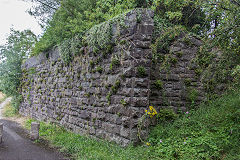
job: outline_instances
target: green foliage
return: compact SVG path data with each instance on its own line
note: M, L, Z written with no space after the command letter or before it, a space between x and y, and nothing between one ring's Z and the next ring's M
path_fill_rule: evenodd
M96 49L106 48L106 47L111 41L111 23L113 23L112 18L129 10L138 7L151 7L155 9L157 14L156 15L157 19L163 22L168 22L163 25L168 26L167 24L174 23L182 24L188 27L191 27L196 24L202 26L203 19L204 17L198 5L192 1L188 1L184 0L178 2L176 6L171 4L176 3L170 0L163 2L163 0L144 0L140 1L132 0L121 0L117 1L107 0L102 0L98 1L94 0L80 0L76 1L72 0L61 1L61 6L56 10L53 16L51 21L49 21L44 34L43 37L41 37L34 50L34 55L38 54L38 53L49 49L53 46L61 43L65 40L73 37L78 34L83 35L88 31L87 36L85 37L89 45L94 47ZM121 16L117 16L119 17L113 21L119 21L122 26L125 26L124 22L121 18ZM159 30L163 23L159 25L157 25ZM108 21L102 24L99 23L106 21ZM56 2L53 1L51 4ZM52 10L50 16L53 12Z
M124 99L121 99L120 102L124 107L128 104L127 103Z
M103 71L103 68L101 66L97 66L96 71L100 73L104 72Z
M111 101L111 96L117 93L118 89L119 89L121 84L120 85L120 80L116 80L115 84L112 86L110 91L107 95L106 97L108 101L109 104Z
M172 65L175 65L177 62L177 58L172 56L171 56L169 60Z
M19 31L11 30L10 36L7 38L7 42L5 46L0 46L1 65L0 63L0 77L1 81L0 86L1 90L8 96L12 96L13 98L12 103L13 101L13 106L17 108L19 103L20 98L19 93L19 89L22 76L22 72L21 67L23 60L24 60L29 57L32 48L36 41L36 36L29 30L25 30L21 32ZM30 72L32 71L31 69Z
M114 57L113 57L109 68L111 69L109 70L112 70L118 66L120 65L120 61L118 57L116 56Z
M36 0L25 0L27 1L34 2L34 5L28 11L28 13L32 16L33 16L37 19L39 24L40 24L42 28L46 27L47 24L53 15L60 5L60 0L40 0L42 1Z
M114 66L119 66L120 65L120 61L118 57L116 56L112 58L111 65Z
M28 69L28 74L30 74L31 75L36 73L36 68L34 67Z
M184 83L186 86L190 86L192 82L193 81L189 78L185 78L187 79L184 79Z
M93 68L95 64L95 62L91 60L90 63L89 63L91 68Z
M161 36L158 36L158 37L152 45L151 47L152 49L153 54L153 58L154 62L161 61L163 61L163 57L160 55L169 53L169 47L172 42L181 34L183 34L187 31L186 30L183 26L172 26L174 27L169 27L164 30L164 28L163 28Z
M27 95L27 100L31 99L30 98L30 94Z
M23 98L22 99L22 95L18 94L17 95L13 95L12 97L11 104L15 109L16 110L18 110Z
M239 106L240 100L239 98L240 90L234 90L227 93L222 97L202 105L196 110L189 111L177 119L178 116L171 110L161 109L158 114L159 124L151 130L148 140L148 147L140 146L135 147L131 146L124 148L114 144L112 144L102 140L97 140L75 134L53 124L49 124L40 122L40 136L50 142L50 145L60 148L60 151L70 154L74 159L146 159L177 159L181 160L190 159L239 159L240 155L239 147L240 139L240 111ZM30 125L33 120L28 120L26 125L30 130ZM120 116L120 112L116 114Z
M192 105L194 105L197 99L199 94L197 90L193 88L188 88L187 91L187 95L186 99L192 103Z
M204 84L205 91L206 91L211 94L213 93L217 93L222 92L221 90L217 89L220 85L224 86L224 88L235 85L235 84L240 82L233 78L236 76L234 71L236 71L237 65L238 65L240 61L239 56L238 56L234 53L223 50L216 49L214 45L208 40L206 40L203 46L201 46L197 55L197 57L191 62L197 66L198 67L194 69L197 76L201 75L201 79L203 84Z
M109 104L111 102L111 98L112 94L113 93L109 92L106 97L106 98Z
M67 0L65 1L61 1L61 5L55 12L51 20L47 24L45 32L43 36L41 37L34 50L34 55L38 54L41 52L49 49L55 45L60 44L65 40L73 37L78 34L83 35L91 28L92 28L88 33L87 40L90 44L99 49L99 47L102 48L106 47L107 43L109 42L110 38L109 39L111 29L111 25L105 23L104 25L94 26L108 20L126 11L135 7L135 0L121 0L117 1L107 0L77 0L79 1L71 0ZM100 40L96 42L96 35ZM99 42L103 42L102 44ZM96 26L93 28L91 27Z
M18 110L14 107L12 106L10 102L8 103L4 106L3 111L2 113L4 117L14 117L18 116Z
M179 52L176 53L176 54L178 58L181 58L183 56L183 52L181 51Z
M86 40L89 46L93 47L93 50L97 50L104 49L111 43L111 21L108 21L101 24L97 25L90 29L87 33Z
M137 72L138 76L143 77L144 77L148 74L146 74L146 70L143 66L139 66L138 68L137 66Z
M235 82L239 83L240 77L240 65L237 65L232 71L232 77L233 77Z
M180 0L176 2L175 0L152 0L152 3L151 8L153 8L155 10L156 14L160 15L162 18L166 19L173 24L180 24L184 26L190 30L197 25L202 29L206 27L207 27L205 21L205 15L201 8L200 4L202 4L198 1L190 0ZM199 31L198 29L197 33Z
M209 31L204 40L204 45L200 49L197 57L195 61L198 66L198 69L195 69L196 73L202 75L201 79L207 92L212 94L214 92L221 92L227 87L239 82L235 80L232 84L235 75L233 74L236 68L240 61L239 56L239 40L240 40L238 27L240 22L236 21L240 15L239 12L240 8L239 1L235 0L229 1L222 0L220 1L214 1L210 2L202 3L202 5L204 12L208 13L207 16L206 23L212 23L212 28L210 33ZM218 89L221 85L219 84L224 84L224 87L222 89Z
M239 159L240 155L239 146L240 140L240 136L239 132L240 128L240 122L238 117L239 115L239 105L240 101L239 96L240 90L233 90L222 97L216 100L211 101L206 104L201 105L198 110L186 112L186 114L181 117L173 122L167 123L162 123L158 125L152 129L150 134L149 141L152 145L151 154L156 156L160 159L177 159L181 160L190 159Z
M163 122L167 122L176 120L178 117L178 115L171 109L160 109L159 112L158 112L156 117L157 117L158 122L161 122L159 123Z
M40 122L40 137L46 140L50 143L51 146L54 146L60 149L60 151L65 153L70 154L73 159L81 160L84 159L97 159L112 160L112 159L116 160L129 159L133 160L138 159L148 159L147 148L143 146L134 147L131 145L127 147L124 148L116 144L108 142L103 140L99 140L93 139L87 136L81 136L81 135L70 132L61 127L60 127L55 124ZM31 122L35 121L33 120L28 120L26 123L26 129L27 127L30 131Z
M212 32L210 34L212 38L212 43L216 46L227 52L231 52L228 54L232 54L234 56L240 52L239 43L240 38L239 29L239 23L238 19L240 18L240 5L239 0L230 0L232 1L222 0L218 1L214 1L209 3L203 3L205 11L209 13L207 20L209 22L213 22L214 28Z
M120 80L117 80L113 86L111 88L111 92L112 94L116 94L120 86Z
M73 56L71 50L71 40L65 40L59 47L59 49L60 55L64 62L68 64L69 63L72 61Z
M163 82L160 80L156 80L154 83L154 87L157 89L162 89L163 87Z

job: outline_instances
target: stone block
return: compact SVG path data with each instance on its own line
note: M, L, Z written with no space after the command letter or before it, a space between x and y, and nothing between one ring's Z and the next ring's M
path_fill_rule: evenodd
M140 25L139 26L139 33L144 35L144 34L148 35L152 35L153 29L154 29L154 25L153 24L147 25L149 24L142 24Z
M79 115L80 118L89 120L91 116L91 113L86 111L81 111L81 113Z
M39 139L39 134L40 124L37 122L33 122L32 121L31 126L30 136L32 140L36 140Z
M134 97L132 100L132 104L133 106L142 107L146 107L148 104L148 98L146 97Z
M61 78L57 81L60 83L65 83L67 81L65 77Z
M96 137L100 138L105 139L106 135L106 131L105 131L102 129L97 129L96 132Z
M135 80L134 87L139 88L148 88L149 82L149 78L135 78Z
M126 97L130 97L131 95L131 93L132 89L130 88L121 88L121 90L120 88L118 92L120 96L121 95ZM125 99L125 98L124 97L124 99Z
M121 127L120 131L120 135L126 138L129 138L130 134L130 129L129 128Z
M135 40L134 42L136 46L137 47L145 49L149 49L151 45L151 41L143 41Z
M124 127L130 127L131 122L129 121L131 120L130 117L124 116L122 118L122 123Z

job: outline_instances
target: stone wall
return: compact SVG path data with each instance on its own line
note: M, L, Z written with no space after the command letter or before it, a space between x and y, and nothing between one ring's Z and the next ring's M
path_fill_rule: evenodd
M38 120L54 122L59 124L70 130L80 134L87 134L94 137L106 139L110 141L114 141L122 145L126 145L137 140L137 126L138 120L144 113L144 111L149 104L149 98L151 55L151 50L150 48L154 26L153 18L154 14L151 10L133 10L125 15L124 21L125 25L118 33L118 40L120 43L114 44L112 52L107 54L104 50L94 53L92 48L88 46L81 48L81 54L75 57L71 63L67 64L62 61L60 57L58 48L31 58L27 60L23 66L23 70L22 91L23 101L20 107L20 112L22 115L29 116ZM119 24L114 24L112 30L113 35L117 34L116 30Z
M162 108L170 108L177 112L185 112L192 107L197 104L204 100L205 92L198 73L198 69L194 63L194 59L196 56L200 46L202 45L202 42L198 39L192 36L186 34L182 34L172 43L169 50L170 51L165 54L160 55L167 60L163 63L159 63L161 62L153 63L151 68L152 72L150 79L151 79L151 85L150 101L151 105L156 106L158 110Z
M68 64L64 63L61 59L58 48L55 48L50 51L31 58L26 61L23 66L24 73L23 74L22 89L23 101L20 107L20 112L22 115L29 116L38 120L53 122L57 123L68 129L80 134L86 134L95 137L117 142L123 146L138 141L137 132L138 121L144 114L149 105L153 105L158 110L162 108L171 108L177 111L185 111L195 103L199 103L204 97L203 87L197 74L196 69L192 61L196 55L201 41L193 37L188 37L187 42L185 36L180 36L172 43L169 53L162 55L171 57L171 63L166 70L161 62L153 63L151 47L154 27L154 22L153 18L154 14L151 10L139 9L125 14L121 26L117 23L112 25L111 34L115 42L113 48L110 53L105 50L101 50L96 53L90 45L80 48L81 54L74 57L73 61Z

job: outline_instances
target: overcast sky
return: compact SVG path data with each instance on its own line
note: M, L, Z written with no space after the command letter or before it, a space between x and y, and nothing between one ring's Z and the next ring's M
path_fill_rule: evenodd
M10 28L15 28L13 29L22 31L26 29L30 29L31 30L37 35L38 35L42 32L40 27L35 19L25 11L31 7L31 4L28 2L24 2L21 0L0 0L0 45L4 44L6 38L10 32Z

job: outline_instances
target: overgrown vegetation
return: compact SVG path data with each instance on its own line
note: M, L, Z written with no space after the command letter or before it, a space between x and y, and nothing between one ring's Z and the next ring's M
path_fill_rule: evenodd
M176 1L172 0L90 0L29 0L37 2L38 6L33 7L29 12L38 19L45 31L42 37L38 40L32 32L27 30L22 32L12 30L6 45L0 47L1 62L0 67L1 90L8 96L13 96L12 102L15 109L10 109L6 112L10 116L18 107L21 100L20 92L21 66L22 62L31 55L35 55L48 50L55 46L59 46L62 59L69 64L75 56L82 53L81 47L91 46L94 54L98 54L100 49L104 56L113 50L112 33L112 24L118 22L121 27L125 27L124 18L124 12L137 8L152 8L155 12L155 27L152 47L153 55L153 61L162 65L161 69L167 70L178 61L169 52L169 47L174 40L179 37L190 46L189 36L197 36L204 41L204 45L200 47L197 57L191 61L195 66L195 72L203 82L205 90L209 93L220 93L230 86L238 88L240 69L239 48L240 36L240 0L219 0L205 1L183 0ZM99 141L71 133L53 124L41 123L40 135L65 151L71 154L78 159L195 159L240 159L239 141L240 137L240 130L239 89L230 92L217 100L213 100L201 105L198 110L191 110L182 115L177 115L170 110L160 110L158 117L159 124L152 129L148 142L148 147L143 146L122 148L116 145L103 141ZM121 82L117 80L106 97L110 104L112 95L116 94ZM194 104L198 94L195 90L188 88L187 100ZM145 77L148 71L142 66L138 66L136 70L139 77ZM90 66L100 73L105 70L96 62L91 61ZM110 67L110 71L120 65L118 57L113 57ZM161 90L164 84L158 79L153 86ZM184 82L187 87L191 86L191 82L187 78ZM120 102L123 106L127 105L123 98ZM137 21L141 22L141 16L137 15ZM124 45L124 40L116 43ZM177 57L181 57L182 53L178 52ZM29 128L31 120L26 124ZM40 85L35 87L40 90ZM85 95L89 97L90 93Z
M201 75L202 71L208 70L210 72L205 72L203 79L206 80L205 88L211 91L215 89L218 82L232 81L236 76L237 66L239 63L239 21L238 21L240 14L239 10L240 6L239 0L234 0L230 1L224 0L203 1L183 0L178 1L172 0L120 0L116 1L108 0L63 0L45 0L41 1L35 0L29 0L37 3L28 12L38 19L45 31L42 37L35 44L37 37L28 31L21 32L17 31L13 31L9 38L9 43L2 47L2 53L8 53L1 57L12 73L6 72L6 68L2 67L2 77L8 77L3 74L7 74L13 77L2 84L8 84L5 92L11 93L15 99L22 99L16 94L21 74L20 65L22 61L30 55L35 55L48 50L54 46L58 45L60 50L61 56L66 63L70 63L74 57L82 52L81 47L88 45L92 47L94 54L100 50L104 51L104 55L112 51L112 24L116 22L119 23L120 27L125 27L124 16L124 12L137 8L149 8L155 11L155 28L152 48L153 50L153 62L160 61L166 70L172 65L176 64L177 60L169 54L169 46L177 37L190 34L185 32L191 32L205 38L206 44L212 44L209 46L203 46L199 53L199 58L195 59L199 67L196 71L197 75ZM222 51L220 62L215 65L210 65L215 53L206 53L214 47L218 47ZM119 65L113 61L109 69L113 69L114 65ZM141 18L141 15L137 15L138 22ZM14 55L14 60L10 59L10 55ZM10 67L10 63L15 63L14 67ZM217 69L217 74L212 74ZM13 50L20 50L14 53ZM19 41L16 40L18 36Z
M118 1L106 0L77 0L79 1L71 0L67 0L65 1L61 1L60 6L55 12L53 16L51 21L44 26L46 29L45 33L36 45L33 52L34 55L38 54L38 53L49 49L55 45L61 44L63 40L69 39L77 35L77 34L84 35L86 31L94 26L110 19L117 15L127 11L128 9L132 9L136 7L134 0L122 0ZM98 31L99 30L93 31L98 34L105 30L105 28L100 28L104 30ZM41 18L41 13L37 15ZM46 8L50 8L49 7L42 5ZM106 38L104 37L98 37L101 38ZM53 0L51 1L57 1Z
M173 159L183 160L190 159L227 159L231 160L240 158L240 152L239 148L240 138L240 109L239 105L240 101L239 97L240 89L229 91L219 98L203 104L196 110L190 110L180 115L177 115L172 111L168 109L163 109L157 113L158 125L152 129L146 145L138 146L136 147L130 146L126 148L121 148L120 146L105 141L93 139L75 134L55 125L41 122L40 125L40 136L49 141L51 145L59 147L61 151L71 154L76 159L164 159L168 160ZM26 124L27 128L30 128L30 125L33 120L28 120Z
M6 104L3 109L2 115L5 117L14 117L19 116L18 111L17 109L12 106L11 102L10 102Z
M240 101L239 96L240 91L239 90L228 91L225 95L218 99L210 101L205 104L200 105L199 110L192 110L188 111L178 119L173 122L168 123L164 122L160 124L153 128L150 135L149 141L153 146L155 154L161 159L230 159L239 159L240 157L239 142L240 144L240 114L240 109L239 105Z
M37 43L33 51L33 55L39 54L40 52L45 51L56 45L61 45L66 39L70 39L80 34L83 39L87 40L89 45L94 47L94 49L100 49L106 47L111 39L111 23L114 21L119 21L123 28L124 22L121 17L117 16L129 10L136 8L150 8L155 10L156 18L158 22L168 22L166 23L162 23L158 25L158 33L162 30L161 26L164 26L180 24L184 26L189 30L199 32L201 28L205 28L210 23L205 23L205 15L200 6L200 3L193 1L182 0L177 2L170 0L165 1L163 0L120 0L116 1L108 0L80 0L76 1L72 0L61 1L57 0L44 0L44 2L37 1L38 7L33 7L30 13L38 18L39 22L44 25L45 30L44 34ZM45 22L43 17L47 15L49 21ZM100 24L100 23L108 20L108 23ZM89 37L89 34L85 34L86 32L90 33L91 37ZM46 13L42 12L45 7ZM115 17L114 20L109 20ZM57 4L54 7L53 4Z
M146 153L147 148L143 146L136 147L130 146L126 148L123 148L118 145L102 140L98 140L85 136L80 136L79 134L75 134L55 125L41 122L40 125L40 136L50 142L50 144L55 146L60 147L60 151L67 153L72 155L72 158L82 160L82 159L86 160L93 159L103 159L110 160L114 159L118 160L127 159L148 159L148 155ZM28 120L26 123L26 127L30 129L30 125L33 120Z
M0 67L0 88L5 95L6 93L6 96L12 96L12 102L13 106L17 109L19 106L21 99L20 91L19 88L22 76L22 71L21 66L23 61L28 58L31 52L31 50L34 45L36 41L36 36L29 30L25 30L21 32L20 31L16 31L12 29L11 32L10 36L7 38L7 42L5 46L0 46L0 56L1 60Z

